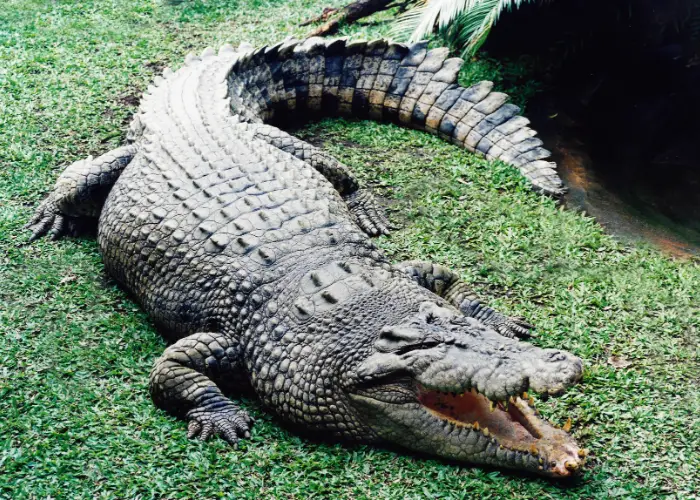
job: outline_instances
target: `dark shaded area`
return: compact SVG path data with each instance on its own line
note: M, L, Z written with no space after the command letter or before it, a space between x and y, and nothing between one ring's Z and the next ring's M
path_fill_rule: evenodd
M534 70L531 76L545 83L545 91L529 103L528 114L554 154L570 192L566 199L567 204L585 209L616 234L649 239L677 253L697 253L700 248L700 62L698 41L700 33L700 2L682 1L560 0L548 3L526 5L517 11L505 14L494 30L484 49L493 56L526 61Z

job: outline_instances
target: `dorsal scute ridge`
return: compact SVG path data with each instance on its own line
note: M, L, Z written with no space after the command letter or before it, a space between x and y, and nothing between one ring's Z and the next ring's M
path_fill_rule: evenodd
M427 49L428 41L419 41L408 46L408 53L402 61L402 66L419 66L423 61L427 53Z
M370 53L379 49L386 49L389 45L391 43L389 39L382 38L370 40L367 44L367 48Z
M284 41L277 51L278 56L282 59L286 59L288 57L292 55L295 49L301 42L296 39L291 39L288 41Z
M203 59L211 57L216 55L216 53L212 47L206 47L202 52L200 56Z
M217 53L228 63L227 85L210 90L215 99L228 106L239 121L251 124L280 119L285 121L297 117L304 119L311 115L368 117L380 121L393 121L429 132L491 160L501 160L517 168L533 183L533 187L555 196L563 192L561 181L539 162L548 160L551 153L544 148L518 107L508 102L510 96L494 90L492 82L483 81L466 88L459 87L458 79L464 60L450 56L446 48L429 49L427 40L406 45L383 38L369 40L350 40L346 37L324 39L316 37L300 40L289 37L278 44L256 48L244 42L236 50L230 45L223 46ZM213 49L206 48L200 56L189 54L182 69L174 73L164 71L164 80L156 78L143 99L181 72L216 57Z
M197 62L202 61L200 57L193 53L188 53L185 58L185 64L186 66L190 66L197 63Z
M239 45L238 50L238 52L243 52L241 53L249 52L254 50L254 46L249 42L246 41L242 41Z
M235 49L232 44L228 43L222 45L219 50L218 53L219 56L223 56L227 54L230 54L235 53Z
M449 84L457 82L459 73L464 63L462 58L455 57L445 59L443 63L442 68L433 75L432 80Z
M343 55L348 39L347 37L341 37L333 39L326 41L326 56L330 56Z
M368 43L366 40L352 40L347 43L345 47L347 55L352 55L356 54L363 53Z

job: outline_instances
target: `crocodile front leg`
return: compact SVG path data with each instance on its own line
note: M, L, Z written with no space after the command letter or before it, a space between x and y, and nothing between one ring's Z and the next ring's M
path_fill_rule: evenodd
M474 318L493 329L503 336L510 338L527 338L532 336L531 331L534 327L526 322L521 318L508 317L481 303L479 299L459 277L456 273L442 265L419 261L404 261L395 266L410 275L417 283L450 302L459 309L465 316Z
M151 373L149 388L154 403L160 408L178 417L189 420L188 438L198 436L202 440L207 440L210 436L218 434L230 444L236 446L240 437L249 438L253 419L247 413L222 394L216 382L223 383L234 378L240 369L240 357L239 344L226 335L215 333L197 333L180 340L166 349L163 355L157 360Z
M68 234L74 234L90 220L96 222L107 195L121 173L133 158L137 150L136 145L130 144L111 151L95 159L91 157L76 162L67 167L59 177L52 192L38 207L33 217L25 227L31 229L30 242L47 234L52 240Z
M346 202L355 221L362 230L370 236L376 236L389 234L390 224L376 199L369 190L360 188L359 184L348 167L343 164L326 152L273 126L262 124L256 124L254 136L306 162L324 176L335 188Z

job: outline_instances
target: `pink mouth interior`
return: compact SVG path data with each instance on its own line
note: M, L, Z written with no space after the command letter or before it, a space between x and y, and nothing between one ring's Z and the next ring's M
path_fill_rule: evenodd
M530 444L535 445L540 436L528 422L525 417L514 404L505 405L502 401L494 405L494 412L490 408L490 401L483 395L472 392L468 392L456 395L423 389L419 391L419 401L427 408L442 418L456 423L474 427L475 423L479 429L487 428L490 434L503 444L518 443L518 448L527 448Z
M528 404L528 396L524 392L523 397L511 397L508 402L501 401L494 403L484 396L474 390L459 394L436 391L418 386L418 401L429 411L437 417L458 426L471 428L491 437L502 447L520 452L530 453L538 458L541 470L553 476L567 477L580 468L586 455L586 451L579 448L568 432L568 425L560 429L537 417L535 411Z

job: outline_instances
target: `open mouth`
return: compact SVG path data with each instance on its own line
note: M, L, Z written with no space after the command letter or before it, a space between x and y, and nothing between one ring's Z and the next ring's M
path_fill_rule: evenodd
M521 453L528 453L538 457L540 470L555 476L564 477L571 475L580 468L586 455L586 451L580 448L568 433L571 425L570 420L560 429L540 418L534 409L534 401L525 392L520 396L512 396L506 401L492 401L474 389L460 394L437 391L419 385L417 389L418 400L433 416L457 426L471 428L494 440L501 447Z

